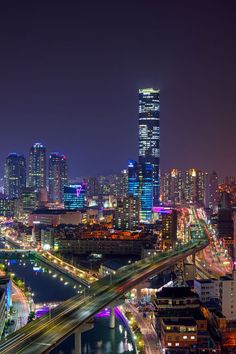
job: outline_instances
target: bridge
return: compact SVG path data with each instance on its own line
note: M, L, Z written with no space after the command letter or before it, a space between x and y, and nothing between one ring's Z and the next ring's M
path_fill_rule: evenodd
M35 254L36 252L36 250L34 249L27 249L19 248L21 249L11 248L6 248L4 249L0 249L0 254L5 254L3 253L10 254L8 253L21 254Z
M130 290L145 279L159 273L205 248L208 244L208 236L209 232L205 223L202 221L197 223L202 232L198 240L192 240L182 246L170 251L151 256L121 268L113 274L105 277L92 284L85 292L83 296L77 295L63 303L41 318L28 324L9 336L7 339L0 342L0 354L14 354L18 353L29 354L35 354L48 353L69 336L74 333L75 335L75 348L76 354L80 353L81 333L88 322L100 311L104 308L111 306L111 322L114 326L114 304Z

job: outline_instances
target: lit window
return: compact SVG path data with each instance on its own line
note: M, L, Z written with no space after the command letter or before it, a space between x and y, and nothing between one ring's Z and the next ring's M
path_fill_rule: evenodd
M167 345L168 346L172 346L172 343L168 342Z
M171 330L171 327L170 326L166 326L166 330Z
M195 339L195 336L191 336L191 339Z
M175 344L176 347L180 345L179 344L178 342L176 343Z
M183 336L183 339L187 339L188 337L187 336Z

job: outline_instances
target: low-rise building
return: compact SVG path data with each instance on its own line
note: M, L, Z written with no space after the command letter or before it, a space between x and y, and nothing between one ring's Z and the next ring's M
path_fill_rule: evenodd
M195 291L198 295L201 302L205 303L209 302L213 299L218 299L219 297L219 284L218 280L214 279L195 279L194 282L194 289Z
M156 319L156 325L157 333L161 342L163 351L167 354L175 353L179 353L183 354L188 353L220 353L218 344L212 338L208 329L208 323L202 311L199 296L188 287L166 287L157 293L155 304L157 310Z
M161 322L161 340L162 348L166 348L175 350L181 348L181 350L187 349L192 350L196 349L197 343L197 324L194 319L184 318L163 318Z
M55 209L37 209L29 215L29 226L33 226L40 223L44 225L50 225L55 227L61 224L63 224L78 225L82 223L83 215L82 211L77 210Z
M219 281L219 299L221 311L224 316L225 316L227 321L235 321L236 319L236 270L235 272L234 270L232 275L225 276L220 278Z

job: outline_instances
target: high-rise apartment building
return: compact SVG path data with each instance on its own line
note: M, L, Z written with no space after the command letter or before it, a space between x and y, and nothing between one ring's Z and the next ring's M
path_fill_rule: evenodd
M186 202L192 204L196 204L196 203L204 205L205 197L205 183L206 173L201 171L197 169L192 168L186 171L185 170L184 179L184 198Z
M114 226L118 229L127 230L131 230L138 226L139 222L140 203L139 198L130 196L126 197L123 197L117 201L117 206L115 210L115 215Z
M34 189L38 190L42 188L46 188L46 150L44 146L40 143L36 143L31 147L29 157L29 170L28 183L29 187L36 188Z
M68 170L66 156L58 153L51 153L49 159L49 201L53 203L62 203L64 199L64 186L68 184Z
M128 163L128 195L135 197L139 197L139 166L137 162L133 160L130 160Z
M153 204L154 206L159 204L160 192L160 104L159 97L160 91L152 88L145 89L140 89L139 92L139 164L141 165L147 163L152 164L153 186Z
M21 208L23 213L30 213L38 207L38 193L34 188L30 187L25 187L27 188L22 189L21 198L20 196Z
M139 164L136 161L130 160L128 166L128 196L138 197L140 201L140 222L148 222L152 219L153 196L153 167L151 163L147 163Z
M164 174L163 173L162 182L162 200L165 205L180 205L183 199L183 174L181 170L177 169L172 169Z
M20 196L23 188L25 188L26 184L26 161L24 156L16 154L17 153L10 153L6 159L4 167L4 194L9 197L12 198L16 198Z
M213 173L207 173L206 176L206 185L205 202L205 206L210 209L214 212L218 211L217 210L219 200L218 187L218 177L216 172L211 172Z

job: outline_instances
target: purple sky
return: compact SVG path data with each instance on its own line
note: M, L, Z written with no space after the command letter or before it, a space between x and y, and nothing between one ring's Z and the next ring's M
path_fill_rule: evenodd
M165 170L171 167L187 168L192 166L208 170L216 170L221 174L236 174L235 156L236 152L235 136L236 132L236 1L147 0L139 1L26 1L13 0L0 3L0 115L1 119L0 140L0 173L5 157L9 152L14 151L28 155L29 146L36 141L42 141L47 147L47 151L61 151L68 156L71 176L92 175L114 172L126 167L128 159L137 158L138 134L138 87L153 87L161 89L161 169Z

